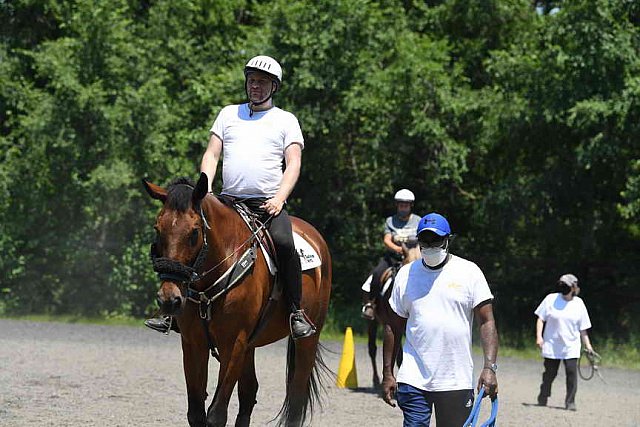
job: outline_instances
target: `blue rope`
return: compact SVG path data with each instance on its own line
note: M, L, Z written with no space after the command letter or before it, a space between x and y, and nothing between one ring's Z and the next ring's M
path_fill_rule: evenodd
M484 393L484 388L481 388L477 396L469 416L463 425L463 427L476 427L480 413L480 409L482 400ZM492 402L491 413L489 419L483 423L480 427L495 427L498 410L498 400L497 395Z

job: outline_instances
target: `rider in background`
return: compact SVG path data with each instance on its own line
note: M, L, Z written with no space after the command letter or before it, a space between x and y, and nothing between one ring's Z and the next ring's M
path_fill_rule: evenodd
M395 195L394 199L396 203L396 213L385 220L383 241L385 246L385 252L378 264L372 271L372 280L366 302L362 310L362 316L368 320L374 320L375 301L380 292L382 285L380 282L384 271L390 267L401 262L403 257L403 251L402 244L412 239L416 239L416 232L420 218L418 215L411 213L415 199L414 193L407 189L401 189Z

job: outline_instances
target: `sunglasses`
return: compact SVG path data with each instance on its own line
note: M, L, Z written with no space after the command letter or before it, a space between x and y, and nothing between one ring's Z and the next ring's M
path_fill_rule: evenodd
M445 247L447 240L447 236L440 236L434 233L430 233L425 236L420 236L419 245L423 248L441 248Z

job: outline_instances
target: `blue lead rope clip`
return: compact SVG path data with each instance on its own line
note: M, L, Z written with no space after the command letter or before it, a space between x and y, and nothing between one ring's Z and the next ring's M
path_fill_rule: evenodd
M469 416L463 425L463 427L475 427L477 424L480 411L481 404L484 393L484 388L481 388L477 396L470 414ZM492 402L490 418L479 427L495 427L498 410L498 399L497 395Z

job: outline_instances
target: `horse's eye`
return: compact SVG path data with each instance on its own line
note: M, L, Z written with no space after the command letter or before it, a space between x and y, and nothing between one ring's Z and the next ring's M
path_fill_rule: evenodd
M191 246L196 246L198 242L198 229L194 229L191 234L190 237L190 242Z

